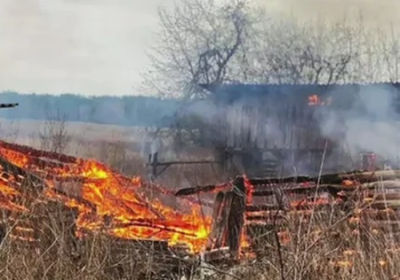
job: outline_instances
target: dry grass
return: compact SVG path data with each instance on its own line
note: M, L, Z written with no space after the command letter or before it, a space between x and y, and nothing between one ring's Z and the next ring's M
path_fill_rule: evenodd
M40 241L36 246L6 238L0 247L0 263L1 279L183 279L199 279L202 271L204 279L361 279L396 279L400 274L400 254L396 251L390 251L387 238L367 231L354 235L354 228L338 213L329 213L330 219L326 216L316 216L312 223L302 225L296 220L291 221L288 229L291 242L285 245L283 236L277 238L275 229L252 229L259 232L255 236L257 259L251 263L244 262L233 267L220 266L203 268L198 262L172 257L160 244L118 240L98 234L79 241L72 235L73 221L67 218L69 212L57 205L49 205L40 226L44 229Z
M218 266L205 266L196 260L186 260L178 256L172 257L170 252L164 250L163 244L147 242L124 241L98 234L89 236L79 241L74 235L73 212L56 203L52 203L38 210L40 218L34 223L42 229L39 242L31 243L16 241L7 236L0 245L0 279L183 279L260 279L372 279L400 279L400 251L390 250L392 239L388 236L379 235L364 228L355 227L344 214L336 210L323 214L316 214L312 220L301 224L301 216L289 221L285 229L287 236L278 233L283 229L271 228L250 228L249 232L255 244L257 257L255 261L247 262L230 267ZM146 175L144 161L134 148L135 141L122 137L101 137L102 133L96 132L97 137L78 137L72 133L65 133L71 135L71 141L64 152L90 157L94 157L110 165L115 169L129 175ZM185 187L189 185L221 182L229 179L216 168L208 166L175 166L168 170L160 179L162 184L175 188ZM8 136L3 134L3 138L29 145L11 131ZM8 221L3 221L5 233L9 233L12 226ZM37 219L37 216L28 216L20 218L26 220ZM32 143L38 140L31 138ZM32 146L38 147L39 142ZM4 212L3 219L7 216Z

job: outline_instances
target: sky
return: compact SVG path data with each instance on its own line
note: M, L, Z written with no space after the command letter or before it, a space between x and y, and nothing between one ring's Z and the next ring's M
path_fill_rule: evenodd
M14 90L26 93L78 93L86 95L127 95L138 94L135 89L140 85L141 79L140 72L145 70L149 63L145 52L156 40L154 33L158 27L157 8L159 4L172 6L174 0L40 0L0 0L0 90ZM337 19L343 16L345 12L353 12L362 10L366 22L379 26L390 23L400 23L396 16L400 11L400 0L252 0L261 2L270 13L293 15L301 20L305 20L318 18Z

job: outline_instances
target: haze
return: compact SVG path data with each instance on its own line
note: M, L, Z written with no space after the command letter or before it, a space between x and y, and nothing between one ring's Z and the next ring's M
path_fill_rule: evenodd
M174 1L150 0L143 1L135 0L0 0L0 90L14 90L26 93L78 93L86 95L121 95L144 94L134 90L141 82L140 71L144 70L149 62L145 55L146 50L155 40L153 32L158 29L157 8L159 4L172 5ZM362 11L365 22L374 26L386 26L390 23L398 24L397 14L400 9L400 1L386 0L349 0L345 1L323 0L270 0L265 6L271 14L281 15L281 13L294 16L302 20L322 18L338 20L346 13L350 16Z

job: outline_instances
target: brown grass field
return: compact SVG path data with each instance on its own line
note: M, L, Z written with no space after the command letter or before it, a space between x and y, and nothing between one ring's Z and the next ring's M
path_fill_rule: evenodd
M243 259L241 263L231 266L211 266L195 261L177 257L171 260L169 256L156 248L155 244L149 245L121 240L94 234L89 238L78 242L72 237L71 228L73 222L66 220L62 208L55 206L45 210L48 222L42 225L44 234L40 241L39 248L6 238L0 245L0 279L172 279L296 279L358 279L400 279L400 249L396 249L391 243L393 239L371 232L360 236L360 229L355 228L334 210L323 217L317 215L305 225L297 220L291 221L285 237L279 236L275 229L255 229L254 240L256 247L256 260ZM144 132L141 129L78 123L67 123L63 136L69 139L63 152L76 156L95 158L128 175L146 175L146 169L138 147ZM227 176L211 166L179 166L168 169L159 182L170 188L179 188L194 184L216 183L226 181ZM40 137L39 132L44 130L47 124L39 121L24 121L12 122L0 119L1 139L41 148L55 136L51 135L47 138ZM205 151L189 151L186 156L192 158L200 157ZM284 238L290 238L291 242L285 245Z

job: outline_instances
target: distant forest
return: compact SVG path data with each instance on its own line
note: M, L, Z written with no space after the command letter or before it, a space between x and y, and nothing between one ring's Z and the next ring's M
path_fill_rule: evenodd
M52 95L46 94L22 94L14 92L2 92L0 95L0 103L19 103L18 107L10 109L0 109L0 117L9 119L56 120L63 116L69 121L88 122L102 124L109 124L127 126L167 126L169 121L179 107L179 100L169 99L162 99L154 97L138 96L115 97L113 96L89 97L73 94Z

